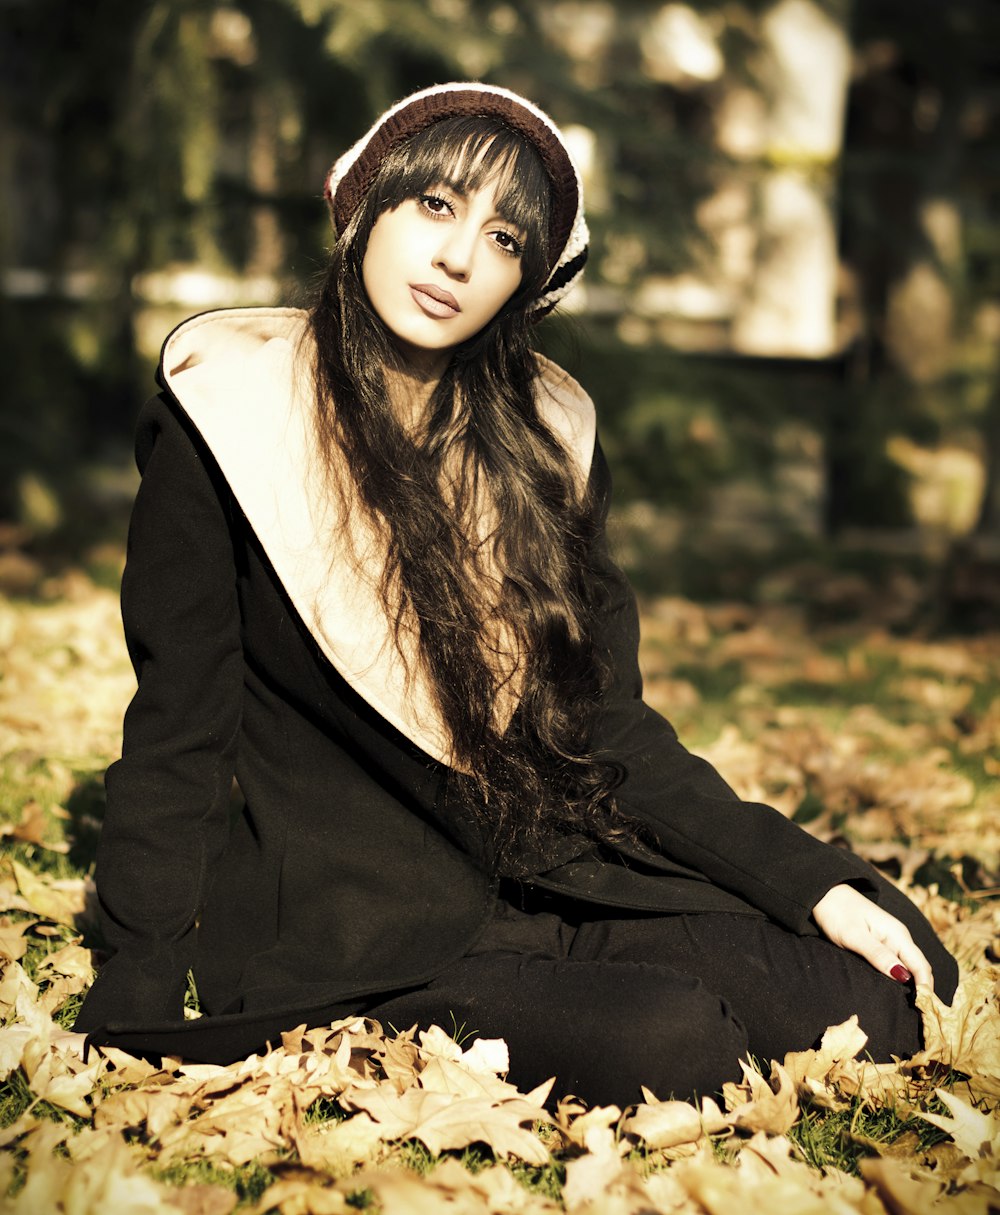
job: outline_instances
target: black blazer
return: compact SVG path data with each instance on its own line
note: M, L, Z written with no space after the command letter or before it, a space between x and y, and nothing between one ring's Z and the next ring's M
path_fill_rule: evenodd
M445 794L445 770L374 711L333 668L288 599L208 449L176 400L167 391L147 404L140 421L136 454L142 478L131 525L122 599L126 638L140 685L126 716L122 757L107 773L108 806L99 849L96 877L105 936L112 952L85 1001L75 1026L99 1041L223 1062L242 1056L285 1027L360 1011L385 993L424 983L470 949L490 917L497 891L480 862L479 842ZM596 744L626 766L618 796L622 809L646 826L653 844L610 852L573 839L528 882L603 906L669 913L712 910L770 917L798 933L814 932L810 910L832 885L851 880L873 894L883 886L860 859L817 841L768 806L742 802L709 764L685 751L668 723L643 703L637 657L639 615L626 578L607 558L601 640L616 676L601 713ZM191 969L206 1017L184 1023L181 999ZM607 468L598 447L590 477L606 505L610 491ZM244 801L232 802L234 775Z

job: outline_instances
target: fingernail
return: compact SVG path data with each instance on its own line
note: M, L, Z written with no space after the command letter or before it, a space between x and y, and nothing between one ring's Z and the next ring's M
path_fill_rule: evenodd
M909 971L902 964L896 964L889 972L891 977L895 980L901 983L905 983L911 981L912 977Z

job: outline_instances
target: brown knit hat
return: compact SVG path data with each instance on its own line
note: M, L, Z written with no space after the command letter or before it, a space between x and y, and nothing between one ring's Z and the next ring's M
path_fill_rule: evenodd
M537 151L552 184L551 249L551 271L541 292L530 307L539 315L549 312L578 280L587 258L589 235L583 212L582 183L563 137L551 119L534 104L507 89L475 82L456 82L427 88L404 99L383 114L363 138L336 161L326 179L325 194L330 206L335 234L341 232L361 204L386 153L418 132L440 121L459 116L484 116L497 118L530 141Z

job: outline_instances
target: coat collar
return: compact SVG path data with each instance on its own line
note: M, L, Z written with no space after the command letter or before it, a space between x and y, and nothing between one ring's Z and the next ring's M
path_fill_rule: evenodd
M354 511L346 521L321 489L322 479L311 436L313 403L313 347L305 311L281 308L224 310L200 315L180 325L166 340L161 357L161 379L205 440L292 603L326 657L353 688L390 723L433 759L450 763L450 738L419 664L406 662L398 651L378 593L379 541L365 530ZM541 416L562 443L581 485L587 482L595 441L594 405L577 383L552 362L538 355L537 402Z

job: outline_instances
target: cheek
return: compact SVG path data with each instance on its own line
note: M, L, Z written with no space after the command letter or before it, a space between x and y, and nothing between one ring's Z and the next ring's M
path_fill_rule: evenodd
M385 217L381 217L372 228L362 263L362 280L370 298L377 292L379 283L383 280L388 261L391 235L384 223Z
M511 261L511 265L497 267L492 279L492 289L490 293L492 309L494 313L498 312L516 292L521 285L522 277L519 263Z
M419 228L414 223L405 203L395 209L383 212L376 220L370 232L362 264L363 278L387 275L407 257L419 236Z

